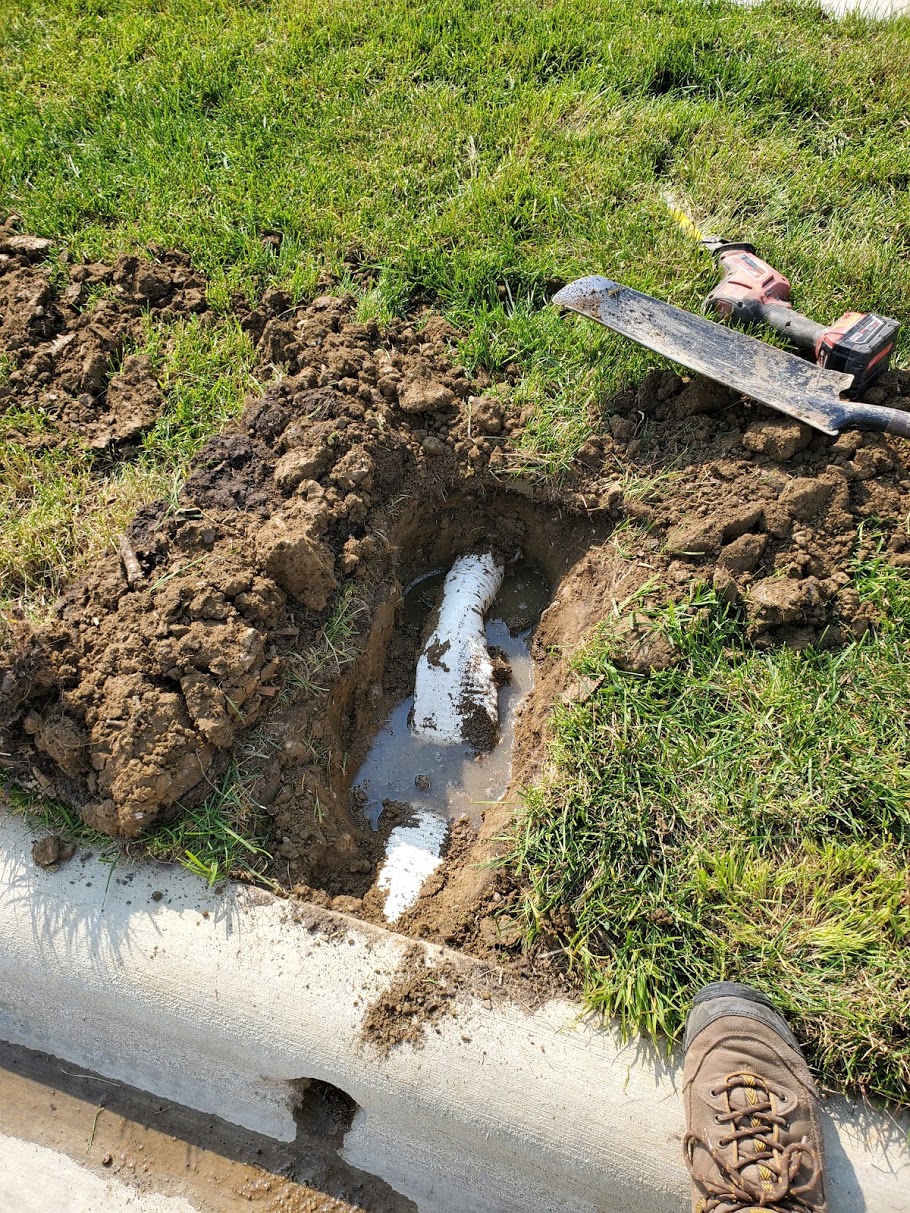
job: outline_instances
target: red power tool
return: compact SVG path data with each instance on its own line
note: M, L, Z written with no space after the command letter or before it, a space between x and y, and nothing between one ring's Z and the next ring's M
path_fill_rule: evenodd
M790 303L791 287L787 278L757 256L751 243L726 242L714 236L700 237L701 242L714 256L722 272L721 282L705 299L705 310L744 328L763 322L822 367L854 375L851 395L860 394L888 367L899 325L896 320L873 313L847 312L829 326L822 325L793 310Z

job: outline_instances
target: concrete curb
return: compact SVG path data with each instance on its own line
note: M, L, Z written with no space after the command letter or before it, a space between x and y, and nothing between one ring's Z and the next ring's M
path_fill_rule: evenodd
M0 813L0 1038L63 1058L166 1098L286 1141L295 1137L290 1081L317 1078L345 1090L360 1107L341 1150L346 1162L380 1177L428 1213L596 1213L678 1213L688 1206L688 1180L681 1160L682 1110L677 1094L678 1059L664 1060L643 1044L624 1047L614 1033L581 1021L573 1004L553 1000L534 1013L495 995L496 976L478 962L337 914L299 906L238 886L217 895L186 873L145 863L113 870L93 858L78 857L56 873L43 872L29 858L32 836L21 821ZM831 1213L906 1213L910 1207L910 1118L898 1119L836 1099L826 1103ZM453 966L461 976L456 1015L427 1026L421 1047L403 1043L386 1055L361 1035L365 1013L408 964L422 958L427 964Z

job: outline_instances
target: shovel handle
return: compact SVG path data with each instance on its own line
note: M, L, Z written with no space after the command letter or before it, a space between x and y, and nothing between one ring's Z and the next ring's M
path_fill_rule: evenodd
M893 433L906 437L910 437L910 414L902 410L892 409L885 410L892 415L886 428L887 432Z
M840 424L839 429L847 429L852 428L872 430L910 437L910 413L901 410L869 404L857 403L849 405L847 415Z

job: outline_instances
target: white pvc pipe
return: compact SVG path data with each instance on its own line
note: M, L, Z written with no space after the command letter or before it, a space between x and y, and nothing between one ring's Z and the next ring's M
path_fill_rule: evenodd
M386 845L386 856L377 881L377 888L387 891L383 914L389 922L394 922L416 901L424 882L442 863L442 850L448 830L448 822L434 812L420 812L413 824L394 827Z
M490 734L495 737L498 721L498 695L484 633L484 617L501 585L504 572L503 566L490 553L458 557L445 580L437 625L418 661L415 686L413 728L416 733L439 742L455 744L472 740L468 732L473 714L481 712L490 722Z

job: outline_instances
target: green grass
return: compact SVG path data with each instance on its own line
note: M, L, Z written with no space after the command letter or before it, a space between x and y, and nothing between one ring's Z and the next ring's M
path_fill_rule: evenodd
M600 270L692 308L713 282L712 262L678 230L663 201L667 190L723 232L751 239L795 281L803 308L825 318L853 305L906 317L910 158L904 128L910 90L906 71L910 22L831 21L808 4L693 4L679 0L506 0L495 13L477 0L392 0L377 10L349 0L236 4L221 0L0 0L0 212L15 207L30 230L65 241L74 257L108 257L153 242L187 248L210 279L209 301L227 311L234 291L253 299L271 282L306 297L327 270L358 292L363 312L387 318L429 298L464 330L467 366L519 367L518 401L534 409L524 440L541 472L558 471L597 424L614 388L636 379L656 359L610 333L559 316L546 305L553 282ZM17 469L0 468L0 486L12 523L0 532L0 598L37 597L45 608L84 554L110 542L138 503L175 490L160 472L187 457L239 404L248 352L231 320L213 335L191 320L176 337L173 408L147 441L140 467L100 474L83 450L34 469L32 492L11 498L7 482ZM160 332L149 339L168 358ZM262 239L280 233L279 250Z
M303 651L295 649L288 655L282 697L285 701L294 693L320 695L327 690L325 683L335 676L355 659L358 650L356 642L357 622L370 608L362 596L362 589L354 580L344 583L334 598L323 626L314 643Z
M561 319L545 307L551 281L600 270L691 308L714 281L711 261L676 228L662 198L667 189L729 235L751 239L793 279L805 310L829 318L850 306L906 316L910 159L904 128L910 94L908 22L833 21L810 4L772 3L755 8L680 0L505 0L494 9L479 0L392 0L377 9L352 0L238 2L208 0L3 0L0 9L0 205L19 209L31 230L67 240L75 255L106 256L152 241L188 248L212 281L210 298L224 307L235 289L253 298L270 281L310 295L324 270L347 277L374 315L395 315L427 297L467 330L466 361L500 367L514 362L527 373L520 393L537 408L529 437L559 465L597 419L608 391L638 376L653 359L622 340ZM262 241L279 232L280 250Z
M663 199L666 190L721 233L750 240L794 282L799 307L821 318L870 307L906 320L910 285L910 142L907 138L909 22L831 21L810 4L599 0L390 0L380 7L342 0L0 0L0 210L18 209L28 230L65 241L73 257L108 258L152 242L186 248L210 280L209 300L222 314L217 327L149 328L145 345L163 373L170 409L132 464L106 467L71 443L36 456L0 433L0 596L44 612L62 583L114 538L137 503L174 492L195 449L241 407L253 354L229 315L235 291L252 300L270 283L307 298L327 272L358 295L362 314L388 319L429 301L463 329L466 366L518 370L517 400L533 409L524 440L528 468L542 476L560 470L601 419L616 388L634 382L657 360L607 332L559 316L546 305L555 281L599 271L693 309L714 282L713 264L672 222ZM595 1005L618 1012L626 1026L675 1034L695 984L720 973L759 980L793 1015L825 1074L899 1099L908 1097L907 876L901 849L905 828L907 594L900 578L872 565L860 575L883 615L874 635L835 654L752 653L710 594L654 623L678 634L686 655L680 668L643 680L614 669L606 640L584 659L605 680L589 704L557 710L554 779L532 794L514 858L528 884L529 931L556 931ZM190 835L166 844L206 873L255 859L217 824L247 838L241 791L219 788ZM303 685L319 686L320 664L344 660L355 603L343 601L312 659L291 672ZM41 419L18 415L18 429L33 431ZM644 479L629 488L646 497L656 486ZM906 326L897 361L910 353Z
M551 775L530 793L516 829L510 860L526 890L522 907L529 942L557 939L591 1006L618 1017L623 1028L676 1039L695 990L711 979L747 980L770 994L791 1018L824 1079L910 1104L910 720L905 707L910 699L910 580L877 556L857 567L855 584L879 614L875 631L838 651L758 653L743 643L741 621L702 587L686 603L655 612L649 626L665 631L682 653L678 666L646 676L620 671L610 659L615 624L608 625L577 662L580 672L603 681L586 704L555 709Z

